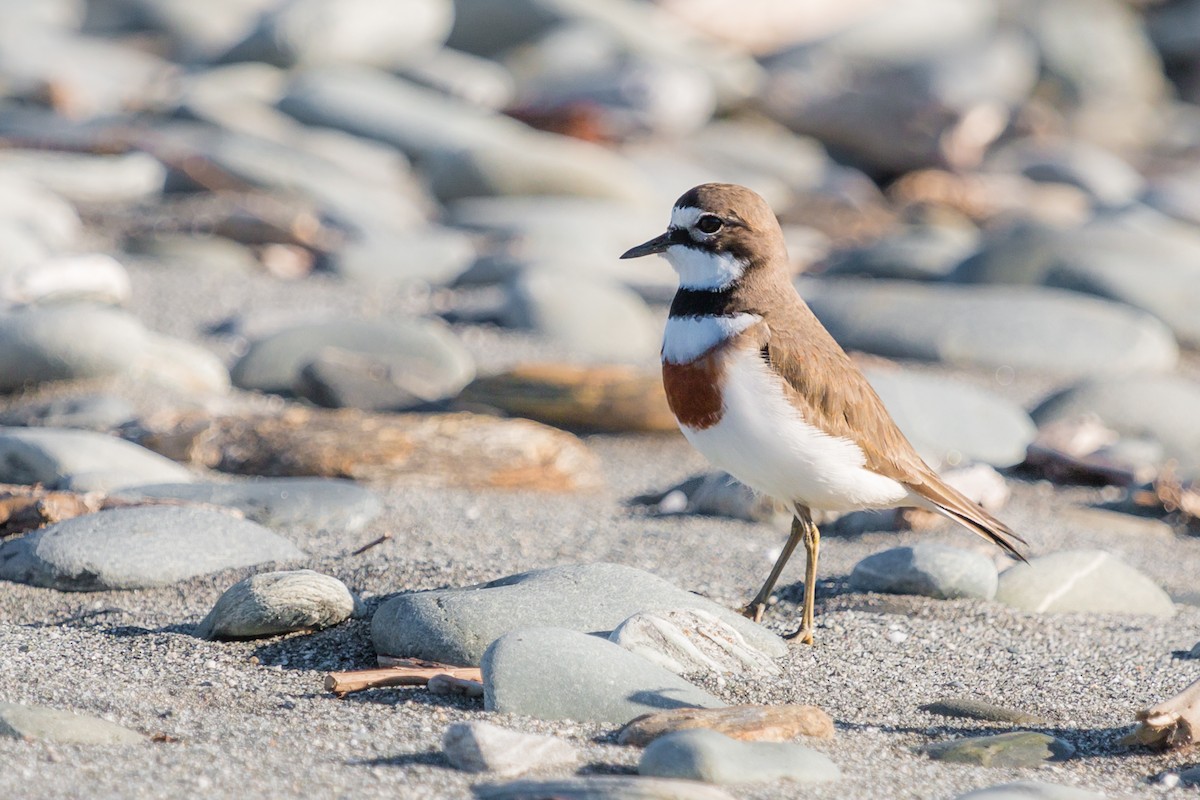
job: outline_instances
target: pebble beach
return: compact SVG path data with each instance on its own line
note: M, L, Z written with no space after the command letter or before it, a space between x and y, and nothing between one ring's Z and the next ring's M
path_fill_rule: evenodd
M928 1L801 4L534 0L218 0L200 10L184 0L0 0L0 764L0 795L16 798L296 797L1089 799L1191 796L1200 791L1200 699L1164 735L1138 718L1200 679L1200 3ZM931 514L886 511L823 517L814 646L790 644L803 597L802 558L787 566L761 626L739 616L784 546L787 514L710 467L676 431L658 380L658 350L676 278L664 261L616 256L662 231L676 196L701 181L739 182L763 194L781 219L801 296L866 373L902 429L932 466L1027 539L1027 565ZM435 662L453 674L334 696L325 676L385 666L399 658Z

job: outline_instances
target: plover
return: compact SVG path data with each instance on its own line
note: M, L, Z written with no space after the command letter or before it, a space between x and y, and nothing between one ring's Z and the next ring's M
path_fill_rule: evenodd
M686 438L713 463L753 489L788 505L794 516L789 538L762 588L743 612L759 622L774 586L796 546L803 540L807 557L801 626L791 637L812 643L815 586L820 536L810 511L841 511L909 506L937 511L1024 561L1015 543L1025 544L1010 528L941 480L903 435L860 370L817 319L791 284L784 238L776 217L762 197L743 186L709 183L690 189L675 202L667 232L622 254L623 259L662 253L679 275L662 346L662 375L668 401Z

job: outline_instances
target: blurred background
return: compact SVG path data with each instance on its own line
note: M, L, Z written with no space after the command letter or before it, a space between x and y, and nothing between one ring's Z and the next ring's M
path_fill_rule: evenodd
M577 427L657 429L671 424L626 413L596 425L595 410L555 418L535 384L563 382L561 372L479 383L520 363L631 364L652 373L674 277L665 263L619 262L617 253L662 231L675 197L701 181L741 182L765 195L782 220L802 293L842 344L856 352L955 369L968 384L1007 395L1043 428L1062 421L1052 445L1069 467L1137 483L1169 462L1186 476L1200 469L1200 56L1200 3L1195 0L743 0L208 0L0 0L0 336L3 391L27 390L51 380L125 376L142 392L152 385L210 406L231 387L371 410L494 408ZM125 397L83 407L10 405L5 421L112 426L136 415ZM948 389L904 386L882 393L910 431ZM1028 420L1011 424L1004 444L947 458L1012 466L1035 435ZM971 410L948 405L946 420Z

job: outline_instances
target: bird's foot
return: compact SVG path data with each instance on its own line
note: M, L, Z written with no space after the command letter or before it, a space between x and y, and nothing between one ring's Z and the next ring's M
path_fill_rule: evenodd
M814 645L813 630L811 626L804 626L789 634L785 634L783 638L793 644L799 644Z
M742 615L756 623L760 624L768 604L761 602L751 602L740 611Z

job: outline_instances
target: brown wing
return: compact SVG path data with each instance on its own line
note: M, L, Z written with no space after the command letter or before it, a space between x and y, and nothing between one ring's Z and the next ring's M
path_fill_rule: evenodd
M755 337L763 356L784 381L790 398L807 422L836 437L852 440L863 450L868 469L894 479L929 501L941 513L994 543L1020 560L1025 560L1013 542L1025 544L1024 540L992 515L948 485L927 465L897 426L865 376L798 297L795 305L789 303L775 326L770 317L746 333Z

